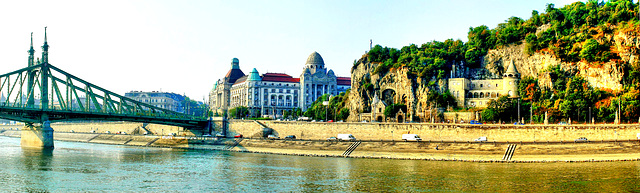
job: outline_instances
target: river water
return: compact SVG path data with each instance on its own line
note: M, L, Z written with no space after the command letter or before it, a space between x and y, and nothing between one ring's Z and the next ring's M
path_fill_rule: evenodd
M430 192L434 191L461 192L571 192L579 191L618 192L640 191L640 162L562 163L482 163L372 159L328 158L208 151L186 150L108 145L55 141L56 148L51 151L22 148L18 138L0 137L0 192L210 192L214 191L235 192L316 192L320 191L339 192Z

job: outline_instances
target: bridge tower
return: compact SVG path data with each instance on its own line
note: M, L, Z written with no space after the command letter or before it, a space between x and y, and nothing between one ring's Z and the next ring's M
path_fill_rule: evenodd
M54 148L53 137L53 130L50 126L50 124L47 113L43 113L41 116L42 123L26 123L21 133L21 146L27 147L48 148ZM41 80L36 80L36 72L39 69L34 69L28 72L28 90L32 93L36 93L33 86L35 81L41 81L41 95L40 103L43 111L46 111L48 107L48 80L45 75L41 75ZM48 50L49 46L47 41L46 30L45 26L45 33L42 57L41 63L44 66L39 70L42 72L48 72ZM28 67L36 65L34 62L34 53L32 32L31 37L31 45L28 51L29 55L28 63ZM34 107L35 103L35 98L32 94L28 96L27 103L27 107Z

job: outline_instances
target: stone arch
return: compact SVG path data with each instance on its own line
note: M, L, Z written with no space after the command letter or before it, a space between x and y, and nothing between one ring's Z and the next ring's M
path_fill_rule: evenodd
M382 92L382 95L380 99L387 105L390 105L395 103L395 99L396 93L393 89L388 89L390 88L386 89Z
M403 123L404 121L404 116L399 114L397 116L397 122L399 123Z
M481 92L479 96L481 98L486 98L484 96L486 95L482 92Z
M488 91L485 95L486 98L490 98L490 96L491 96L489 92Z
M474 92L473 94L473 98L478 98L478 96L479 96L477 92Z
M376 119L377 122L383 122L383 116L377 116Z

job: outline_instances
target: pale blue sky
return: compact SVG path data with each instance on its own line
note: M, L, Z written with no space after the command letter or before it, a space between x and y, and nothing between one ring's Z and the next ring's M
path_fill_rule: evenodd
M560 7L573 1L508 0L458 1L287 1L150 1L137 0L129 1L4 1L0 2L0 34L0 73L6 73L26 66L30 32L34 32L34 43L39 57L43 40L44 26L48 26L48 38L50 46L50 63L77 76L102 87L120 94L133 90L151 91L159 90L183 94L200 101L208 94L216 80L222 78L229 69L232 57L239 58L241 68L246 74L255 67L260 73L273 72L284 72L298 78L307 58L314 50L321 54L327 67L334 70L338 76L350 76L351 64L369 49L369 40L373 39L374 44L399 48L413 43L418 45L433 40L443 41L450 38L465 41L469 27L486 25L492 28L512 16L528 19L533 9L543 13L547 3L553 3Z

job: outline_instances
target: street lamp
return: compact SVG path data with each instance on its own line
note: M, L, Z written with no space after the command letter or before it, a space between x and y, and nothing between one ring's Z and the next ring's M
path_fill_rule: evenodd
M521 98L518 97L518 118L517 122L520 122L521 121L520 110L520 102Z
M327 100L328 101L323 101L323 103L322 103L325 107L325 122L328 121L328 109L329 101Z

